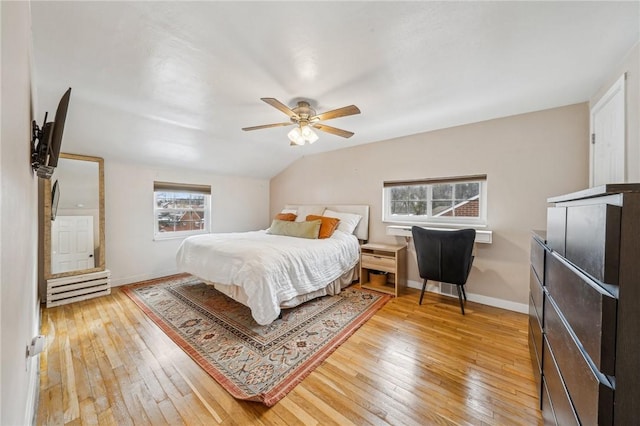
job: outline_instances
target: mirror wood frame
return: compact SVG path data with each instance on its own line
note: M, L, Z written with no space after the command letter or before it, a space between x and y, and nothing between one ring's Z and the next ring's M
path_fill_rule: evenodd
M98 265L93 268L81 270L76 270L60 273L51 273L52 268L51 263L51 242L52 238L51 233L52 226L51 215L52 202L51 195L52 184L50 179L44 180L43 190L44 222L44 240L43 244L44 252L44 280L85 274L105 270L105 224L104 181L104 158L66 153L60 153L59 159L67 159L94 162L98 164L99 216L98 225L99 237L98 260Z

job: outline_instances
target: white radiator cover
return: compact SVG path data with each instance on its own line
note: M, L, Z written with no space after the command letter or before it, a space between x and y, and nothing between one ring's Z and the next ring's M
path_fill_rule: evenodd
M47 280L46 308L48 308L88 299L110 294L111 292L110 273L109 269L104 271Z

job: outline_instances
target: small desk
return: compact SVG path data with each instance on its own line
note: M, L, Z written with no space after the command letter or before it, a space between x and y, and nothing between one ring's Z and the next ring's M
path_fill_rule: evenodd
M407 285L406 262L406 245L396 245L372 243L368 243L361 246L360 279L360 284L362 288L369 289L393 295L397 297ZM386 272L386 280L382 283L375 283L371 282L371 271L379 271Z
M388 235L397 236L412 237L412 232L411 230L412 226L404 225L391 225L386 227L386 234ZM477 228L476 232L475 243L481 243L492 244L492 231L488 230L478 230ZM420 226L425 229L442 230L456 230L451 228L442 228L436 227Z

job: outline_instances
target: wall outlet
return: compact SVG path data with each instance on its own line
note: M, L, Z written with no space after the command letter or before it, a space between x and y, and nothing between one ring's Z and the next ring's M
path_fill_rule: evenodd
M32 357L37 355L41 353L44 349L45 343L46 343L46 339L44 335L37 335L32 339L31 343L27 348L27 356Z

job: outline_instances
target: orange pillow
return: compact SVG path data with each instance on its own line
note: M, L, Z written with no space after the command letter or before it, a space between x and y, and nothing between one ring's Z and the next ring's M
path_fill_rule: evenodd
M289 221L295 221L297 215L292 213L277 213L274 219L278 220Z
M340 219L336 218L321 216L313 215L309 215L306 217L306 221L318 220L319 218L321 221L321 225L319 233L318 238L321 239L329 238L333 233L338 226Z

